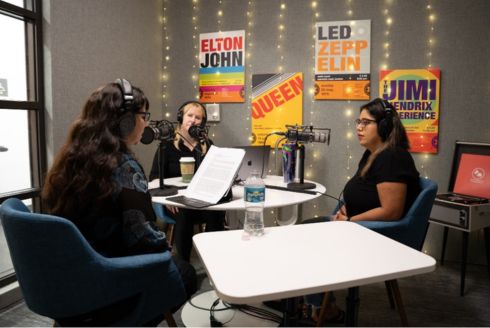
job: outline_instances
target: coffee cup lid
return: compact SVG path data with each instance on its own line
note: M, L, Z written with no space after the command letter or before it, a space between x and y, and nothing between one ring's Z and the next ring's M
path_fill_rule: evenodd
M181 157L180 160L180 162L188 163L191 162L195 162L195 159L192 157Z

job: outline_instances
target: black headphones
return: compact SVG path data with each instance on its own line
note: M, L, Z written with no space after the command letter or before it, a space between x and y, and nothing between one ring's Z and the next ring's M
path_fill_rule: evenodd
M119 128L121 136L124 137L130 134L134 129L136 124L135 117L134 99L133 90L132 86L128 80L119 78L115 80L115 82L121 91L123 98L123 103L119 110L121 115L119 121Z
M393 117L395 109L394 108L392 104L385 100L380 98L378 98L378 103L380 103L383 109L383 117L378 123L378 133L382 140L385 141L393 130Z
M179 124L182 124L184 115L184 108L189 104L196 104L202 107L204 113L204 117L202 119L201 123L199 127L204 129L207 122L207 111L205 105L197 101L187 101L180 106L177 113L177 120Z

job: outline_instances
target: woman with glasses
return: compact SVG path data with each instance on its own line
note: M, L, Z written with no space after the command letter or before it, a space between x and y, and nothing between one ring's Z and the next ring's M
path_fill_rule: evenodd
M419 174L416 168L412 157L408 151L409 147L408 137L395 109L392 105L383 99L377 98L361 107L359 118L356 121L356 130L360 145L366 149L359 163L358 170L352 179L347 182L343 192L344 204L336 214L333 220L349 220L353 221L366 220L388 221L400 219L410 207L420 191L419 182Z
M67 139L56 156L53 164L48 172L42 194L43 207L48 213L64 217L72 221L95 250L106 257L117 257L140 254L165 252L169 249L165 234L157 229L154 224L156 219L148 189L148 182L142 167L130 148L139 142L150 117L148 100L140 89L131 85L127 80L119 79L99 88L90 95L84 106L81 114L71 125ZM107 307L106 311L87 314L75 320L89 320L91 325L103 326L108 319L124 315L126 303ZM177 259L175 262L180 272L189 298L196 290L196 279L194 267ZM69 321L70 325L82 326L86 325L85 321Z
M412 157L408 151L409 147L408 137L396 111L392 105L383 99L377 98L361 107L359 117L355 121L356 132L360 145L366 149L359 163L357 172L346 184L343 191L343 204L334 215L306 220L302 223L323 222L333 220L345 220L356 221L365 220L388 221L398 220L402 218L420 192L419 181L419 174L416 168ZM324 295L324 293L306 296L304 310L306 316L316 321ZM327 322L334 323L340 323L344 321L345 313L336 306L334 296L331 292L327 294L329 302L326 315Z

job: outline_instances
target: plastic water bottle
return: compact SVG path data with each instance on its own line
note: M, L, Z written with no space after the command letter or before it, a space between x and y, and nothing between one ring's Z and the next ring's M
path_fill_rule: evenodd
M250 236L260 236L264 234L264 226L263 211L265 199L265 185L258 171L252 171L251 175L246 179L244 187L245 215L244 232Z

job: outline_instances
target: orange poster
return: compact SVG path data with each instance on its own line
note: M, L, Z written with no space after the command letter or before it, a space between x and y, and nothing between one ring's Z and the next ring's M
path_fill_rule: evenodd
M370 32L371 20L359 20L357 21L347 21L321 22L316 24L315 65L315 94L314 99L319 100L370 100Z

